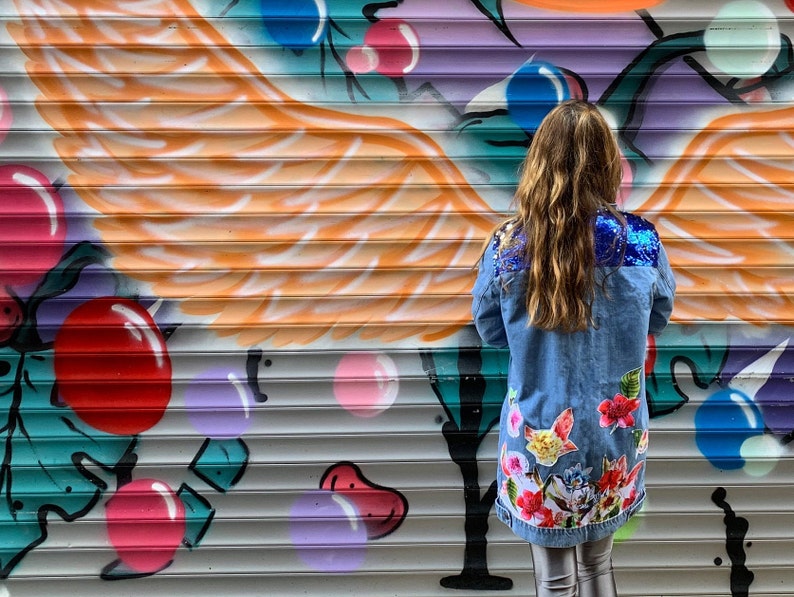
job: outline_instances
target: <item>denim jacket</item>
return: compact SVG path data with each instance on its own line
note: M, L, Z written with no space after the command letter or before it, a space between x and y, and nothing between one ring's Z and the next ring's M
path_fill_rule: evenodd
M497 477L499 490L496 505L497 516L520 537L534 544L550 547L568 547L611 535L637 511L645 498L645 456L648 445L648 410L645 398L644 365L648 334L659 334L667 325L673 306L675 283L667 257L654 226L640 217L625 213L625 229L614 215L600 211L594 229L598 281L605 280L605 293L597 289L593 307L594 326L583 332L565 333L528 327L525 300L527 275L522 242L503 250L502 244L508 233L504 226L495 234L481 260L473 294L472 312L477 330L485 342L497 348L509 348L508 392L501 413Z

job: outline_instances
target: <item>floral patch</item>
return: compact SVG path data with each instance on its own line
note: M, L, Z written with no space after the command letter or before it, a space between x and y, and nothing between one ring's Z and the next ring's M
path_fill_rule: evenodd
M613 399L602 400L597 409L601 415L599 423L601 427L612 427L610 433L614 433L617 428L632 428L635 423L634 412L641 406L638 398L641 386L640 379L642 368L637 368L623 375L620 384L620 392L615 395Z
M518 392L510 387L508 395L508 400L510 406L506 422L507 432L509 436L514 438L519 437L521 426L524 420L518 405L515 401Z
M648 429L635 429L634 432L635 454L636 458L637 457L647 452L649 441L649 434Z
M523 453L512 451L508 452L506 442L502 447L500 461L502 469L506 476L525 474L529 472L530 468L529 461Z
M611 433L618 428L630 428L634 426L635 421L633 413L639 408L639 401L636 399L629 399L619 393L611 400L603 400L598 407L598 411L602 414L600 421L601 427L612 427Z
M536 468L527 473L510 474L502 486L502 495L507 498L519 518L537 527L577 528L587 524L601 522L611 519L632 506L636 501L638 494L636 483L638 475L644 466L644 462L639 462L629 472L626 456L613 460L603 458L600 478L591 477L592 468L583 469L581 464L568 468L560 475L551 475L544 480Z
M525 438L528 442L526 449L536 457L537 463L546 466L551 466L555 464L560 456L578 450L577 446L568 438L574 424L573 409L567 408L555 420L551 428L538 430L525 426Z

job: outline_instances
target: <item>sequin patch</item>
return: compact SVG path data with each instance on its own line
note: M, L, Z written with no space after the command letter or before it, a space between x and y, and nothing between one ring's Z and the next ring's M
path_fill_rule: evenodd
M634 266L646 266L653 267L657 266L661 244L657 232L652 224L640 217L630 214L626 214L627 226L627 246L624 258L623 265Z
M526 244L526 239L524 234L520 232L516 234L516 242L510 247L503 249L501 245L507 240L509 235L508 230L511 225L507 224L499 229L494 236L492 249L493 249L495 275L498 276L506 272L512 272L524 269L524 261L523 250Z
M625 213L626 227L623 227L617 218L607 212L599 212L594 230L596 259L599 266L607 267L626 266L642 266L657 267L660 248L660 240L653 225L641 217L631 214ZM523 251L526 241L525 236L521 233L517 234L517 242L507 249L502 249L502 244L508 238L507 225L498 230L493 239L492 247L495 275L525 269Z

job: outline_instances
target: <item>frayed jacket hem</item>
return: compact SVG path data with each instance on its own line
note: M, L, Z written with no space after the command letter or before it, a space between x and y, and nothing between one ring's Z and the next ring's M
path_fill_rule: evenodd
M545 547L560 548L572 547L587 542L599 540L613 534L629 521L631 517L639 511L647 495L643 491L630 507L611 519L601 522L588 524L581 527L568 529L552 528L543 528L532 525L520 519L497 499L495 505L496 514L500 521L507 525L518 537L532 544Z

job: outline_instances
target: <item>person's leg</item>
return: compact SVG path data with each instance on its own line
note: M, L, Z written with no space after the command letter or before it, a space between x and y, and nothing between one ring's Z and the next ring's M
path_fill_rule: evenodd
M537 597L577 597L577 579L576 548L548 548L530 544L533 562L536 592Z
M617 597L611 558L613 539L613 535L597 541L589 542L576 546L577 555L579 597Z

